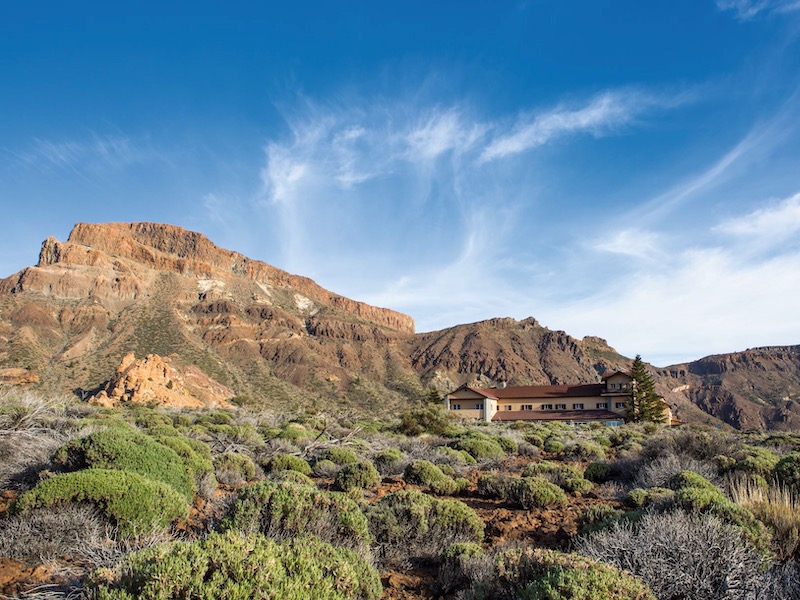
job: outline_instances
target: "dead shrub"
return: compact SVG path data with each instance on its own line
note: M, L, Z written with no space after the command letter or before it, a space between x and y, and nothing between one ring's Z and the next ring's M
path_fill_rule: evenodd
M716 484L722 483L716 466L712 461L698 460L685 454L665 453L644 464L640 467L635 481L636 487L646 488L653 487L669 487L668 483L674 476L683 471L691 471L699 474Z
M800 556L800 500L793 492L791 488L779 485L773 485L765 488L757 482L744 478L732 479L729 485L729 491L734 502L748 509L761 521L770 527L774 531L771 548L781 560Z
M36 561L43 563L73 555L78 549L100 545L106 538L106 533L110 526L109 521L97 510L93 506L78 504L65 504L65 505L32 510L26 513L9 515L0 520L0 555L24 561Z
M641 577L661 600L716 600L756 598L761 584L759 573L764 565L762 556L744 541L740 530L709 514L687 514L681 510L667 513L648 513L635 523L620 521L605 529L580 538L576 544L576 550L581 554L607 562Z

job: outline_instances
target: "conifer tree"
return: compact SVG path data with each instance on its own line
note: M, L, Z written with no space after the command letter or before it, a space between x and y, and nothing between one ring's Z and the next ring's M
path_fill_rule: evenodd
M630 422L650 422L663 423L665 418L662 406L662 400L655 391L655 383L645 367L640 355L636 355L630 374L633 380L633 389L627 406L626 419Z

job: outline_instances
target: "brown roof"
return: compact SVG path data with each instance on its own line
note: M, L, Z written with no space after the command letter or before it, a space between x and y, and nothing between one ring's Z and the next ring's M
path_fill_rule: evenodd
M615 370L617 371L608 371L603 374L601 378L604 381L609 378L615 375L620 374L624 375L628 377L631 377L630 373L625 371L619 370Z
M537 410L533 411L498 411L491 420L496 421L581 421L612 420L623 420L624 416L605 410L578 410L550 411Z
M579 385L522 386L515 386L503 388L496 388L470 389L488 398L497 399L529 399L540 398L545 399L552 398L583 397L600 396L605 390L605 386L601 384L583 384Z

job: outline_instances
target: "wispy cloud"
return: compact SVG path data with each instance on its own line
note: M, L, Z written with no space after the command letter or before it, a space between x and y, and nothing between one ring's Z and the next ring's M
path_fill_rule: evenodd
M501 134L494 138L482 152L480 158L484 162L499 159L541 146L561 136L578 133L588 133L595 136L607 135L619 128L632 122L647 110L663 103L662 99L636 91L614 90L600 93L581 106L574 107L560 106L545 112L533 114L523 119L508 132Z
M800 10L800 1L796 0L717 0L716 4L720 10L733 12L737 19L744 21L752 19L761 14L780 13L786 13Z
M771 245L780 244L791 237L800 235L800 193L780 201L773 201L769 206L755 210L745 215L731 218L724 221L713 228L714 231L741 237L745 237L751 242L759 240L767 242Z
M647 230L635 228L626 228L617 230L610 228L602 233L599 240L595 241L592 246L595 250L645 259L654 258L661 255L659 234Z

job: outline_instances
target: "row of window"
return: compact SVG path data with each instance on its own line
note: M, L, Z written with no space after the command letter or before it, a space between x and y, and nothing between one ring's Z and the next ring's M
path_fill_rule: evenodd
M544 404L537 410L566 410L567 404ZM584 403L575 403L571 405L573 410L584 410ZM534 410L533 405L529 404L523 404L519 410L530 411ZM608 409L608 403L596 403L596 409ZM625 402L617 402L615 405L616 409L625 409ZM513 405L505 405L503 409L509 411L514 410Z
M566 404L544 404L537 410L566 410ZM584 404L582 403L572 403L572 410L584 410ZM534 409L532 404L523 404L520 409L524 411L533 411ZM467 407L467 409L473 408L471 409L483 410L484 406L482 403L477 403L472 407ZM596 403L596 409L608 409L608 403ZM616 409L625 409L625 402L618 402L614 405ZM461 410L461 404L451 404L451 410ZM513 405L504 405L504 410L509 411L514 410Z

